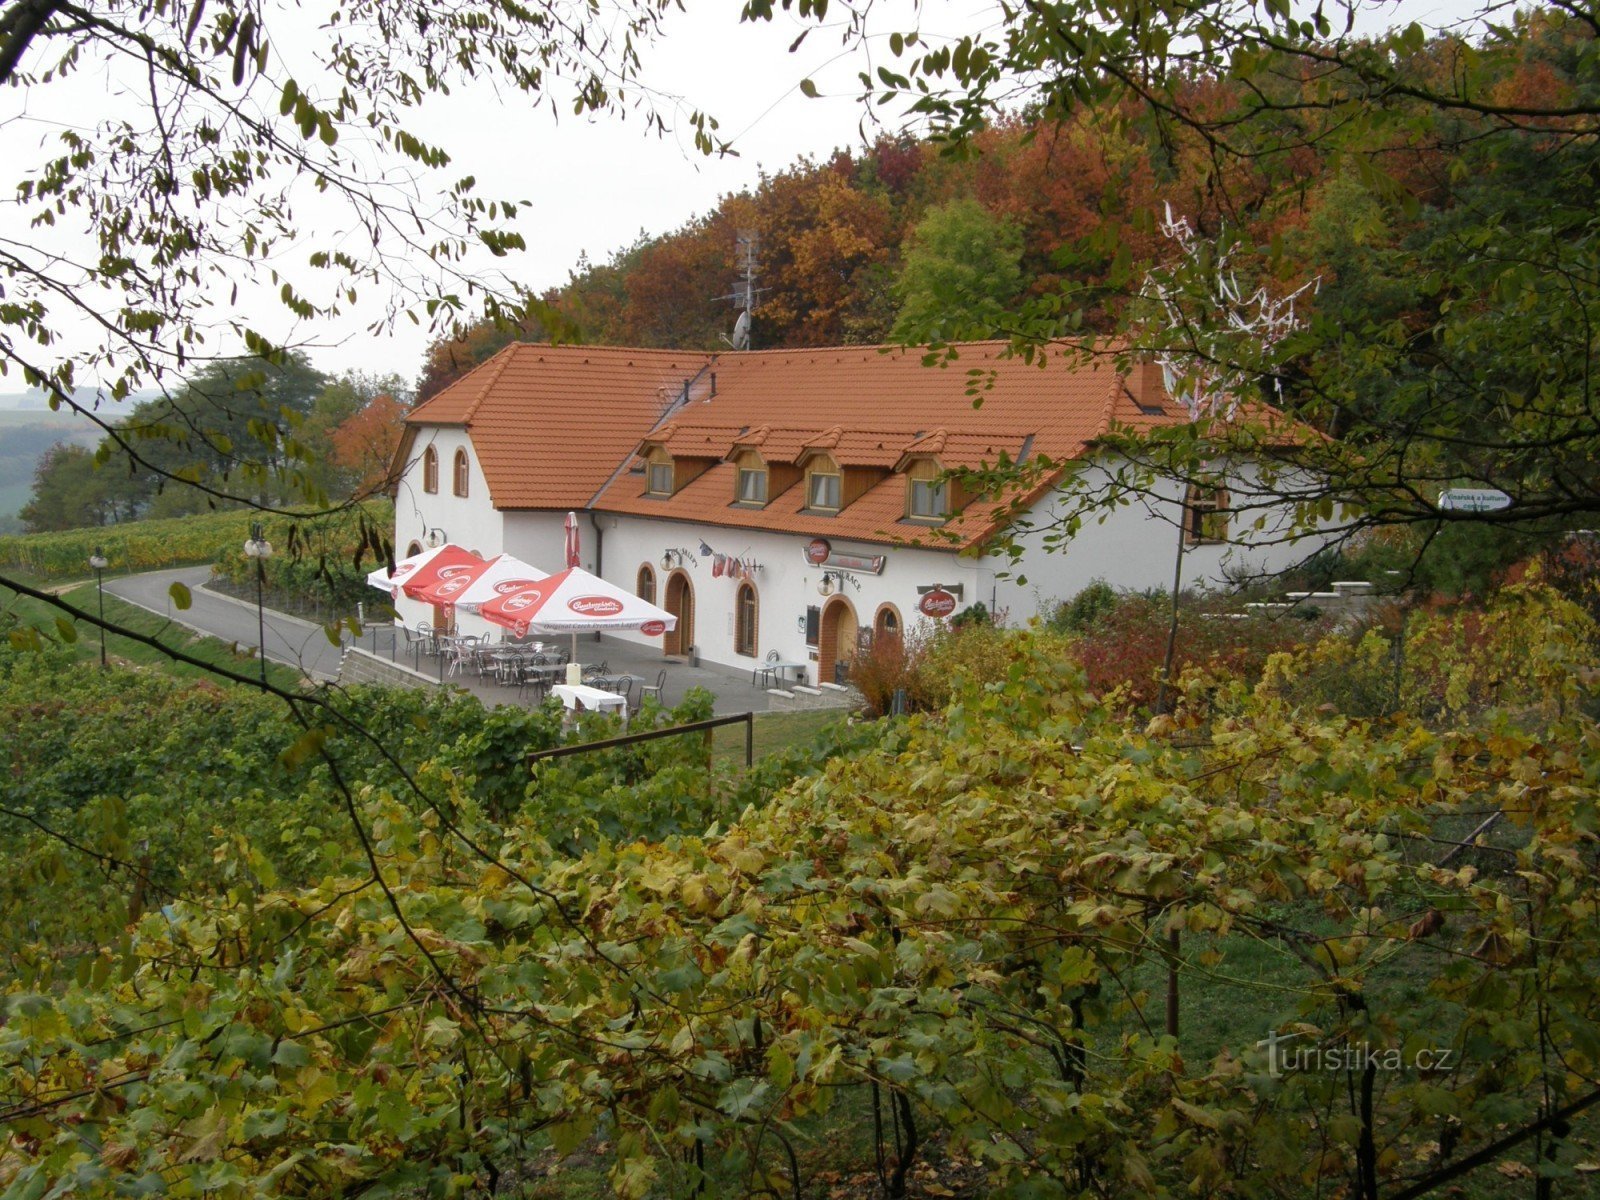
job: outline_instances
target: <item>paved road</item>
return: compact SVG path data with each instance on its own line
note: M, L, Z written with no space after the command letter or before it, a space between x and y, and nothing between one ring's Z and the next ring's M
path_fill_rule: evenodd
M210 578L209 566L147 573L105 580L105 591L195 630L253 650L259 643L258 618L256 606L205 590L202 585ZM299 668L316 679L331 680L337 676L341 650L329 641L323 626L270 610L265 612L265 642L267 658ZM188 585L192 600L190 608L180 611L172 601L168 589L174 581Z

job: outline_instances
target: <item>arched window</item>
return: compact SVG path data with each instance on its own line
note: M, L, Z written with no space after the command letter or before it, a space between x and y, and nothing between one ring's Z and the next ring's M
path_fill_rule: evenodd
M648 603L655 604L656 594L656 581L654 569L648 564L643 564L638 571L636 585L636 595Z
M432 494L438 492L438 482L439 468L437 451L432 445L425 449L423 460L423 491Z
M456 449L453 466L453 493L459 497L467 497L469 492L469 478L470 472L468 455L464 449Z
M874 633L876 640L900 639L902 635L901 619L897 609L892 604L883 604L876 613Z
M421 553L423 549L422 542L414 540L408 546L405 557L409 558L417 555Z
M738 655L756 657L758 625L758 603L755 589L749 582L740 584L736 598L736 629L735 650Z

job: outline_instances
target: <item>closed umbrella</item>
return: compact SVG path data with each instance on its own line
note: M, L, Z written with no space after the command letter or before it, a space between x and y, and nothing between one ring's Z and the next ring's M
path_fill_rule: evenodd
M568 511L565 522L565 565L569 568L580 567L580 543L578 523L574 512Z

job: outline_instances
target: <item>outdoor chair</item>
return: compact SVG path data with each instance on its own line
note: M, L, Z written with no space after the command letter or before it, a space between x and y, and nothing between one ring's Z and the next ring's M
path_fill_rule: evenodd
M764 663L758 664L752 671L752 686L756 686L759 680L762 686L771 686L775 664L782 660L778 650L774 649L767 653Z
M583 683L589 684L596 679L610 674L609 665L605 660L596 665L585 667L582 674Z
M466 635L456 640L450 647L451 652L448 669L449 675L456 675L476 661L479 639L478 635Z
M658 704L663 703L663 692L668 670L662 668L659 673L655 684L640 686L640 704L642 705L647 696L654 696Z
M414 630L408 627L402 627L406 642L406 647L413 655L414 660L418 660L423 653L433 653L434 631L429 623L421 623Z

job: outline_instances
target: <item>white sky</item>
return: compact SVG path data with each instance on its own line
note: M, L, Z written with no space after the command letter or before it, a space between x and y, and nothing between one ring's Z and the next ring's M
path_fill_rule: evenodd
M714 208L721 196L755 186L762 168L777 173L804 155L823 157L835 148L860 146L859 57L841 51L839 27L816 29L793 55L788 50L802 26L781 14L770 24L740 25L738 0L688 1L691 11L669 13L661 40L644 50L646 79L654 90L716 115L739 157L706 160L688 140L648 134L639 118L574 118L568 107L557 119L547 107L529 113L521 96L503 102L493 94L465 91L425 110L417 131L446 145L454 159L447 177L476 174L481 196L529 201L521 226L529 249L508 260L482 259L536 290L563 283L583 253L598 264L640 233L663 234ZM312 358L325 371L397 372L414 381L430 336L407 321L380 337L365 332L376 311L367 308L342 328L292 331L268 289L240 297L249 317L274 335L313 341ZM37 161L60 123L90 122L106 104L106 81L90 77L44 97L0 96L0 162ZM989 0L928 0L920 24L930 34L977 32L993 17ZM1433 25L1462 11L1462 0L1405 0L1404 4L1374 5L1374 25L1417 19ZM0 202L0 236L29 237L13 205ZM885 17L884 29L906 25L907 5L899 3ZM823 98L806 99L797 85L808 76L817 83Z

